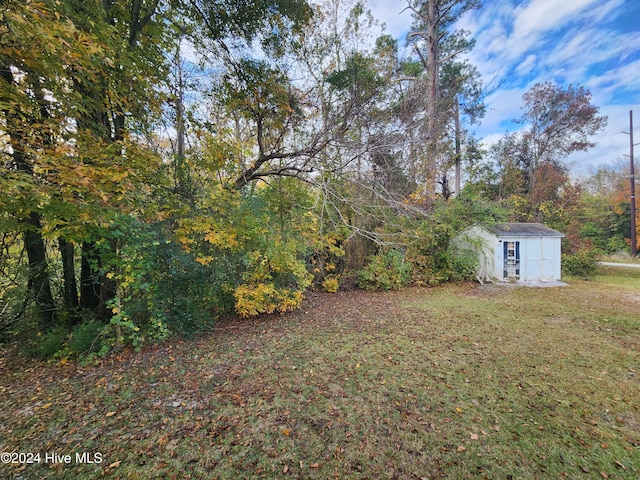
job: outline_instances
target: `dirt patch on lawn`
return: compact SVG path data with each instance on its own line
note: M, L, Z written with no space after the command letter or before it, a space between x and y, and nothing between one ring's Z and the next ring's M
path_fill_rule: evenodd
M572 323L573 323L572 320L566 317L562 316L554 316L545 320L545 323L553 325L568 325Z

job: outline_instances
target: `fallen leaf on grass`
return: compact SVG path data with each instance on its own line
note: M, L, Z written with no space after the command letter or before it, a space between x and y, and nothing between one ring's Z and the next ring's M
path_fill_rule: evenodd
M479 439L479 435L475 433L474 433L470 434L471 441L472 440L477 440Z
M628 469L626 467L626 466L619 461L615 461L616 466L618 466L618 467L623 469L624 470Z
M119 466L123 462L119 461L115 461L117 462L114 462L107 467L109 468L115 468Z
M282 429L282 434L286 436L290 436L291 432L291 429L286 428L288 429Z
M106 417L111 417L115 415L117 413L114 411L110 411L105 414Z
M314 463L310 465L310 468L315 469L319 468L319 463Z
M456 450L458 451L456 452L462 452L466 450L467 449L463 446L461 445L459 446L458 446Z

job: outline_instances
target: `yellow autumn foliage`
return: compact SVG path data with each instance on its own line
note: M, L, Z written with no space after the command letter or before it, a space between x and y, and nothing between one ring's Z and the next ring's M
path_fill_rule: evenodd
M298 307L302 301L303 297L302 291L283 288L278 290L273 283L260 283L255 285L248 284L244 284L237 287L234 292L235 304L236 312L243 317L254 316L263 313L271 314L276 312L283 313L290 311Z
M322 286L326 292L330 293L334 293L338 291L339 287L339 283L340 277L339 275L329 275L325 277L322 283Z

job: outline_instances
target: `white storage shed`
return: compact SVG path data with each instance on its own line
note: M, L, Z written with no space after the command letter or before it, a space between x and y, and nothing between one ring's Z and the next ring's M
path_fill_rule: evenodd
M477 254L479 262L478 277L480 281L506 282L548 282L559 281L561 277L561 240L564 234L538 223L502 223L493 226L477 225L466 230L459 235L456 240L459 249Z

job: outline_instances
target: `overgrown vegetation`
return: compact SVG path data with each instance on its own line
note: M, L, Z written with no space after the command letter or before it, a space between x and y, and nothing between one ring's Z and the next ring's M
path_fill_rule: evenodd
M323 5L284 0L215 3L198 0L153 1L6 0L0 12L0 99L0 344L17 346L23 354L63 361L78 357L93 361L129 346L136 348L177 337L189 339L212 330L217 320L231 314L246 317L297 310L309 288L335 293L356 284L364 289L387 290L464 281L475 277L475 260L453 254L452 239L469 225L502 221L541 221L565 233L566 271L586 277L594 275L591 247L610 253L626 250L629 232L623 177L619 169L602 169L581 185L571 183L562 161L567 154L592 146L590 137L606 123L584 87L539 83L523 96L523 129L506 137L490 152L484 152L468 130L484 115L484 87L476 69L459 55L473 49L473 39L453 28L458 18L479 6L479 1L457 0L446 5L423 0L411 3L414 16L411 57L399 58L398 40L387 35L361 2L326 1ZM442 15L427 15L426 8L445 9ZM260 45L259 59L250 55Z
M596 274L598 270L598 263L600 256L599 252L594 249L583 249L571 254L565 254L562 258L562 269L565 274L575 276L587 280L592 279Z
M358 281L359 286L366 290L398 290L409 284L411 277L412 265L407 259L405 253L398 250L390 250L387 252L381 252L372 257L367 266L359 272Z

